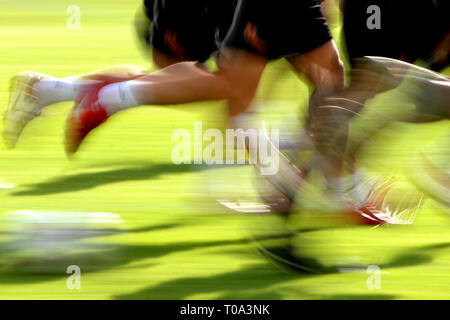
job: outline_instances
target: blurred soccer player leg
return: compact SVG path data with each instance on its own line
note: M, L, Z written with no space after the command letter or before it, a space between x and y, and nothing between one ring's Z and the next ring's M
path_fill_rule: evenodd
M261 77L268 61L265 57L242 50L232 49L227 49L222 52L218 61L219 69L218 74L225 79L230 84L232 89L228 98L229 116L234 117L243 112L245 112L250 105L255 95Z
M145 68L128 65L120 65L110 67L106 69L94 72L88 74L59 78L35 72L27 71L19 73L10 80L10 100L4 117L5 121L4 139L7 146L11 148L15 146L22 131L30 121L39 116L44 108L53 104L68 101L74 101L77 96L82 89L91 85L96 84L107 79L110 82L122 81L132 79L141 74Z
M334 127L339 124L339 130L346 134L348 129L345 123L343 125L334 118L330 118L320 107L324 105L325 98L330 95L343 89L344 83L344 71L343 64L340 60L334 41L330 41L319 47L305 54L296 56L289 59L298 72L304 73L316 88L310 99L308 124L307 126L313 135L317 149L325 159L322 169L330 185L340 178L342 169L342 157L341 150L345 148L345 142L340 139L334 139L334 132L326 134L329 130L329 126ZM323 127L328 128L325 131Z

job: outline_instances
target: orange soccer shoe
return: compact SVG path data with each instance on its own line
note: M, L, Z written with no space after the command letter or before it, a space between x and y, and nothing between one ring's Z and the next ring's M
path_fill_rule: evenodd
M67 121L65 135L65 150L67 155L70 156L76 153L84 139L89 133L91 131L107 120L109 116L103 106L98 101L98 93L104 86L110 83L101 82L101 83L92 84L87 86L79 93L71 113Z

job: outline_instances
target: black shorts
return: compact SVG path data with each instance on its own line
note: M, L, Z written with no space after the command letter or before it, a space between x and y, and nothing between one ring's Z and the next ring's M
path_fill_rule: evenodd
M242 49L259 54L271 59L306 53L328 42L332 37L326 20L322 13L319 0L239 0L232 25L223 43L223 47Z
M231 23L235 7L234 1L230 0L147 0L145 3L146 14L149 21L149 26L148 41L149 45L162 52L170 56L181 60L196 61L202 62L206 60L218 50L218 45L221 41L221 37L224 37Z
M343 10L343 24L345 41L349 57L351 60L365 56L380 56L404 60L412 62L420 58L427 60L431 55L438 42L448 30L445 26L448 16L444 19L434 0L346 0ZM368 8L374 5L379 8L379 27L368 26L375 22L369 18L376 13Z

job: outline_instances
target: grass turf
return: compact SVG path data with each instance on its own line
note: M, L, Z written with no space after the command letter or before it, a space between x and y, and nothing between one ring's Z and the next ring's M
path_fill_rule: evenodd
M0 145L0 177L5 184L16 184L13 189L0 189L0 214L15 210L98 211L120 214L131 233L115 235L97 240L109 246L87 257L100 261L101 268L82 269L82 290L69 290L66 286L65 268L47 275L14 272L7 268L9 262L4 250L0 252L0 299L261 299L448 299L450 295L450 237L448 233L449 220L443 208L432 201L427 201L414 225L373 229L367 228L341 228L311 231L298 241L308 251L330 264L348 261L379 265L381 269L381 289L370 290L366 284L369 274L363 272L320 275L301 275L282 272L259 255L242 231L242 226L254 225L256 221L270 224L270 218L232 214L213 200L218 196L254 196L250 168L210 168L172 165L170 155L172 145L171 134L175 128L193 129L193 121L203 119L210 125L224 126L215 116L224 113L223 104L216 102L175 107L143 107L128 111L113 118L90 137L76 159L69 161L64 157L62 141L64 122L71 103L63 103L49 107L41 118L35 120L27 127L16 150L10 151ZM141 1L77 1L81 11L81 29L70 30L66 26L67 8L73 2L44 0L38 2L20 1L0 4L0 49L2 56L0 67L0 109L4 110L8 100L7 79L19 71L33 70L57 76L79 74L117 64L149 65L138 50L133 36L132 19ZM386 171L401 169L411 162L413 154L437 138L446 130L448 123L419 126L404 126L401 134L378 147L375 167L381 163ZM284 74L282 80L274 82L283 63L278 63L269 67L262 82L259 97L279 103L294 112L297 105L306 100L306 88L293 76ZM276 118L280 109L270 109L267 114ZM0 233L0 242L10 241L8 234Z

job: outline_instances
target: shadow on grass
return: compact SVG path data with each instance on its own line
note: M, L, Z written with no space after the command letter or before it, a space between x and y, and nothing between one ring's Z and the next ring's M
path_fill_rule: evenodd
M187 299L191 296L201 294L209 294L220 293L219 297L215 296L215 299L231 300L238 299L279 299L283 297L273 287L294 280L298 280L303 278L318 277L328 274L336 273L339 268L335 266L323 267L322 273L318 274L295 272L281 272L264 264L257 264L235 271L207 277L195 277L170 280L148 288L129 294L113 296L118 299ZM432 257L419 252L428 252L443 249L450 247L450 243L443 243L435 245L430 245L407 249L412 254L402 253L396 256L389 262L378 266L382 269L420 265L432 261ZM325 296L319 296L296 287L296 294L307 298L333 300L386 300L395 299L396 295L384 294L348 294ZM365 268L360 270L365 272Z
M323 297L322 300L391 300L396 298L397 296L389 294L340 294L336 295L332 295Z
M405 267L424 264L431 262L433 258L430 254L440 250L450 248L450 242L437 243L439 244L426 245L413 248L409 248L405 250L406 252L394 256L392 260L386 263L378 265L381 269L386 268L392 268Z
M242 238L241 239L195 242L179 242L171 244L157 245L116 245L99 242L86 244L76 250L83 250L79 253L72 253L64 254L57 257L22 260L12 263L13 260L8 258L13 250L7 248L19 247L21 242L13 241L0 243L0 261L6 261L11 260L9 264L0 265L0 283L31 283L54 280L63 277L67 277L66 270L69 265L75 265L79 266L83 273L100 272L106 270L120 267L125 268L141 268L141 265L135 266L125 267L125 265L147 259L156 259L164 256L170 254L208 248L232 246L249 244L249 240ZM175 227L177 225L161 225L146 228L142 228L134 230L136 232L147 232ZM153 262L149 262L150 266L156 264ZM105 233L101 236L109 235Z
M230 254L230 260L235 255L242 254L242 248L233 248L229 246L250 244L250 240L241 237L241 239L191 242L186 241L160 245L118 245L102 243L91 243L82 253L72 253L56 258L41 259L37 262L24 261L11 267L3 266L0 272L0 284L35 283L51 281L67 278L66 269L68 265L79 265L83 273L99 272L111 269L141 269L143 264L129 265L147 259L145 267L158 265L158 261L153 260L171 254L209 248L223 249ZM187 277L170 280L145 288L134 293L114 296L120 299L184 299L197 294L210 294L221 299L278 299L283 297L275 286L291 281L306 278L317 277L336 272L336 268L332 266L326 268L327 272L315 274L281 272L269 264L259 262L241 269L212 276ZM450 242L409 248L395 256L389 262L379 265L380 269L412 266L424 264L433 260L431 254L450 247ZM300 288L296 288L296 294L314 298L337 299L391 299L396 297L387 295L335 295L328 297L319 297L309 293ZM131 230L136 233L147 232L175 228L177 224L162 224ZM6 261L3 249L0 253L0 260ZM0 249L10 246L2 242ZM102 235L118 234L111 232ZM250 254L254 253L249 249Z
M188 299L192 296L202 294L202 295L209 294L213 295L214 299L225 300L271 300L282 299L283 284L311 277L317 277L317 275L295 273L283 273L278 270L269 267L265 264L257 264L235 271L207 277L194 277L171 280L133 293L113 296L115 299L136 300L146 300L171 299L175 300ZM311 292L304 288L297 286L295 288L295 295L300 298L307 299L344 300L386 300L395 299L396 295L376 294L347 294L327 296L323 297Z
M138 291L134 293L114 296L117 299L151 300L160 299L173 299L177 300L189 298L190 295L205 294L210 294L219 293L214 299L232 300L237 299L280 299L281 295L270 288L299 278L299 275L285 273L281 273L277 270L265 264L255 264L239 270L206 277L194 277L171 280L159 284L155 286ZM300 275L300 277L304 277L308 275Z
M65 176L39 183L26 186L27 189L10 193L13 196L34 196L56 194L91 189L99 186L126 181L139 181L151 179L166 174L177 174L189 172L206 170L219 167L215 167L204 165L178 165L168 163L164 164L157 164L137 166L123 168L99 172L89 173L84 173ZM225 168L226 166L219 166Z
M71 239L81 239L102 237L121 234L142 233L161 230L172 229L181 225L177 223L166 223L168 224L155 225L151 225L137 228L129 230L123 229L113 228L103 229L99 232L79 232L80 230L73 230L75 234L78 231L79 233L79 237L77 237L73 234L71 234ZM0 231L0 235L5 235L14 236L18 234L12 231ZM0 254L2 253L2 243L0 243ZM18 240L15 240L8 242L13 245L12 241L13 242L19 242ZM3 247L7 247L4 242Z

